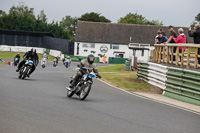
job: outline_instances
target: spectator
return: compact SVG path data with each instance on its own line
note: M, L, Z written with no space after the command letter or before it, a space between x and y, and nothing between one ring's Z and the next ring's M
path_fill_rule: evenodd
M188 33L191 38L192 36L195 44L200 44L200 25L199 24L195 24L193 33L191 30L191 29L190 27ZM198 54L200 54L200 48L198 48ZM200 65L200 58L198 58L198 62Z
M159 42L161 38L160 38L158 33L160 32L164 33L162 34L165 35L165 31L161 28L157 31L157 36L155 38L155 45L158 40Z
M157 40L156 43L158 44L163 43L168 41L168 39L162 32L158 32L159 38L160 36L160 41Z
M170 36L167 42L165 42L165 44L168 43L175 43L174 38L173 40L173 35L176 39L177 37L177 36L173 28L174 27L170 25L169 28L168 26ZM175 53L176 52L176 48L175 46L172 52ZM173 57L173 61L175 61L175 54Z
M107 64L106 61L107 56L104 54L103 59L103 63L106 64Z
M176 42L174 43L181 43L186 44L186 36L185 36L183 28L179 28L178 31L179 36L176 38L173 36L172 36L174 41ZM179 53L182 53L182 47L179 47ZM186 50L186 47L184 47L184 50ZM180 59L181 61L181 56Z
M157 40L156 43L158 44L166 42L168 39L162 32L158 32L159 38L160 36L160 41ZM163 50L163 46L161 50L162 52ZM162 59L162 56L161 57Z

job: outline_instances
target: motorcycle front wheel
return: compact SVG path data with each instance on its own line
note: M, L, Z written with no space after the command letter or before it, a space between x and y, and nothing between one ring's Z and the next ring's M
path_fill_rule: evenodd
M82 100L83 100L88 96L91 89L91 84L89 83L85 84L83 84L81 89L80 92L79 99Z
M68 97L72 97L74 95L75 91L67 90L67 95Z
M25 67L22 73L22 77L20 78L24 79L26 76L28 72L29 68L30 67Z

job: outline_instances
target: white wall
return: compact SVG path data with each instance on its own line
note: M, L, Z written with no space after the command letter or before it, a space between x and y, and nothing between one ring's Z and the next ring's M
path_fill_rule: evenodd
M75 42L74 47L74 55L77 56L88 56L90 54L94 54L90 52L92 51L96 51L94 55L96 57L98 57L98 54L102 54L102 55L106 54L108 60L109 57L115 57L115 54L113 54L114 51L123 52L125 52L124 57L125 58L131 58L133 56L133 52L128 47L128 43L127 45L119 44L119 49L110 49L110 44L102 43L95 43L95 48L89 48L83 47L83 44L88 44L84 42ZM150 47L150 51L149 51L145 50L144 52L144 56L141 56L141 51L136 51L136 55L138 58L138 60L147 61L149 60L150 52L152 49L153 51L154 47ZM106 53L102 53L100 50L101 46L105 45L108 49L108 51ZM77 43L79 43L79 55L77 55ZM100 62L102 62L102 60L100 57ZM84 50L87 50L87 52L84 52Z
M110 44L102 43L95 43L95 48L89 48L83 47L83 44L87 44L85 43L79 42L75 42L74 49L74 55L77 56L89 56L87 55L92 54L96 57L98 57L98 53L99 54L103 55L106 54L108 60L109 57L115 57L114 51L123 52L125 52L124 57L125 58L129 58L129 50L128 45L119 44L119 49L110 49ZM101 52L100 50L101 46L106 46L108 49L109 50L105 53ZM77 55L77 43L79 43L79 55ZM91 51L95 51L95 54L91 53ZM84 50L87 50L87 52L84 52ZM100 63L102 59L100 57ZM115 45L114 43L113 45Z

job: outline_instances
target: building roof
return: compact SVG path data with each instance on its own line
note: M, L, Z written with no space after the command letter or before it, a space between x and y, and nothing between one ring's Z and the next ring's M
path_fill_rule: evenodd
M119 44L126 44L126 45L130 43L141 43L153 45L155 40L155 37L157 34L158 29L161 28L165 31L167 37L168 36L169 38L168 27L166 26L158 26L146 25L126 24L107 23L97 22L78 21L77 26L75 38L76 43L77 42L87 42L100 43ZM186 28L182 27L184 30L187 37L187 41L193 43L192 39L188 35L188 28ZM177 32L178 28L180 28L180 27L176 27L173 29ZM130 38L131 36L131 40L130 42Z

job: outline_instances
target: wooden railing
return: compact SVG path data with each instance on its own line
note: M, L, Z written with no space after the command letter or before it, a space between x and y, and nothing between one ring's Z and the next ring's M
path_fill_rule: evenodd
M196 68L200 67L200 65L198 63L198 58L200 58L200 55L198 55L198 48L200 48L200 44L192 44L186 43L188 44L175 44L170 43L166 44L155 44L154 57L153 61L157 63L161 63L163 62L169 64L175 64L177 66L181 65L179 66L181 67L186 66L186 68L190 68L188 67L192 66L195 68ZM182 47L182 51L180 54L179 51L179 47ZM194 63L191 62L191 59L194 59ZM175 61L173 61L173 56L175 56ZM173 52L175 48L177 49L175 50L177 51ZM188 49L184 50L184 48L185 47ZM180 61L179 62L179 57L181 57ZM186 59L186 62L184 62L184 59ZM193 50L194 50L194 52L190 51ZM165 48L166 47L168 48Z

